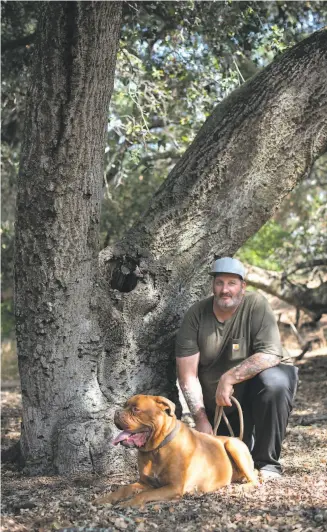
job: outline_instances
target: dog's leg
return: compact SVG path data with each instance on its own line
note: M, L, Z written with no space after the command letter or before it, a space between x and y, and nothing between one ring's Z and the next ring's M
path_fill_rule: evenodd
M247 479L248 483L244 485L245 488L249 488L258 485L258 480L256 472L255 472L252 458L247 448L244 443L239 440L235 438L229 438L225 443L225 448L232 458L240 472L240 475Z
M120 507L131 507L129 506L138 507L142 506L146 503L150 502L165 501L181 497L183 494L183 490L179 487L174 486L176 485L169 485L154 489L150 489L141 493L121 504L120 503Z
M132 484L123 486L116 491L97 498L93 501L92 505L100 505L109 503L114 504L119 501L126 499L130 497L136 493L147 489L149 487L141 482L137 482Z

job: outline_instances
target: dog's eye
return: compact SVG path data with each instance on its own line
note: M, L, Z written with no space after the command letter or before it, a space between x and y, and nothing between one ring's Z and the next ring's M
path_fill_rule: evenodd
M134 406L132 409L132 412L135 414L140 413L141 410L138 408Z

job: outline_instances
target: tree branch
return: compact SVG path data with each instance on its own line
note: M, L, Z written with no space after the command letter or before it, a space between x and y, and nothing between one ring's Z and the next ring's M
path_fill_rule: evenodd
M195 277L203 275L215 254L232 254L272 216L280 202L310 170L315 159L325 151L327 143L326 125L322 111L326 109L325 80L321 73L326 66L327 32L319 31L275 60L271 65L246 82L219 104L202 127L191 145L182 156L154 197L143 217L124 237L124 245L133 241L136 257L139 248L151 250L151 254L158 260L174 256L174 263L181 261L181 271L185 277L195 274L193 265L199 261L201 268L196 270ZM317 105L313 106L309 95L317 95ZM289 157L290 150L298 155ZM264 129L265 135L259 134Z
M315 288L308 288L307 286L295 284L286 279L283 273L269 272L257 267L249 266L247 276L247 284L259 289L264 290L265 292L277 297L295 307L317 314L321 314L327 312L327 282L322 283L321 285Z
M312 269L318 266L325 266L327 265L326 261L326 257L325 259L316 259L309 261L299 263L294 266L294 268L286 272L287 277L288 276L293 274L300 270Z
M175 150L170 150L168 151L162 152L158 152L151 154L148 155L142 158L138 166L145 165L152 162L153 161L170 159L174 160L177 160L182 154L183 153Z

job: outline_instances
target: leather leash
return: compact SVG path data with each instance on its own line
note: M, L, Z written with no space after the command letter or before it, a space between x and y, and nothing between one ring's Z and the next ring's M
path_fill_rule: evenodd
M220 424L222 416L227 426L231 436L234 437L234 433L226 415L224 411L224 406L216 406L214 421L214 428L213 433L216 437L218 428ZM236 398L232 396L231 398L232 402L236 405L238 412L239 416L240 428L240 433L239 438L242 442L244 433L244 423L242 409L240 404Z

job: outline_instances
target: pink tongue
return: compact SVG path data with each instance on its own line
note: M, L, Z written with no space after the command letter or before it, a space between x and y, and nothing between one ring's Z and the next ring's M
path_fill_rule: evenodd
M138 447L139 447L143 446L146 442L147 438L147 433L143 432L144 433L137 433L133 434L127 431L123 431L118 434L118 435L112 442L113 445L116 445L122 442L127 440L129 443Z
M127 439L131 436L131 433L127 431L123 431L118 434L118 435L112 442L113 445L117 445L118 444L122 441L126 440Z

